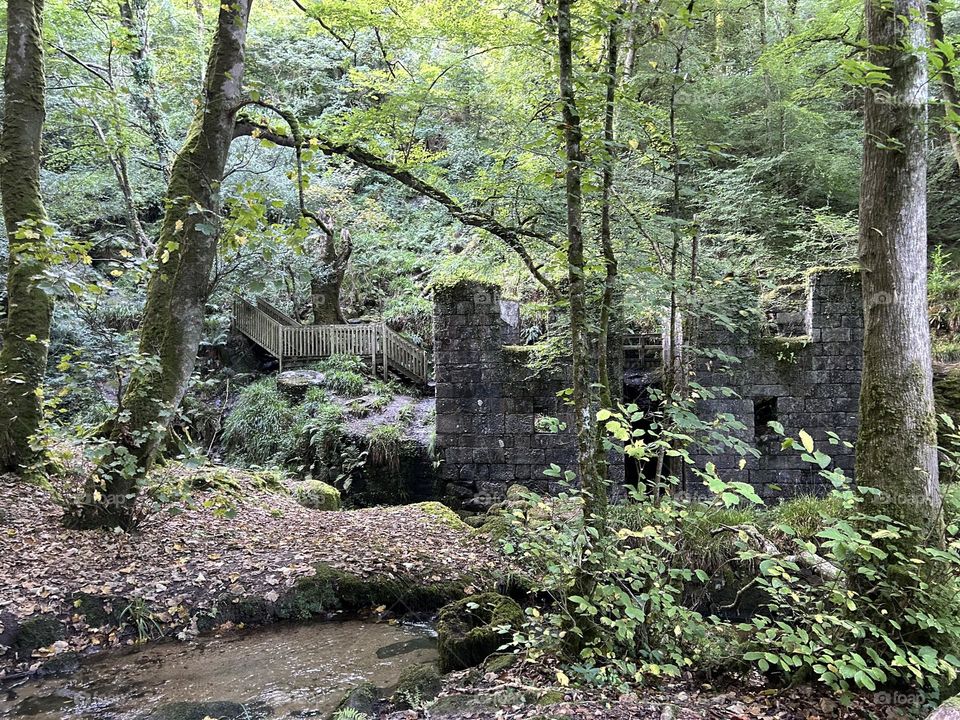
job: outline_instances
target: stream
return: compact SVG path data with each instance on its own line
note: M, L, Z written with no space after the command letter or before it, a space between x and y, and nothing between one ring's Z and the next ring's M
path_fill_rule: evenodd
M31 718L35 720L139 720L172 703L230 701L249 707L253 718L268 712L270 718L323 718L334 710L345 691L366 680L383 689L396 683L402 668L436 660L435 640L432 631L425 627L352 621L339 623L275 626L222 638L201 639L193 642L150 645L130 654L105 653L85 661L78 672L65 677L36 679L0 689L0 718Z

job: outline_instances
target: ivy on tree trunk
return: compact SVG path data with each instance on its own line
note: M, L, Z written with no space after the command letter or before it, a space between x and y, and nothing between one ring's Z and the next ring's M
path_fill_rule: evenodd
M209 288L210 274L217 250L221 182L234 130L235 115L242 102L241 96L247 24L252 0L235 0L220 6L217 30L210 53L203 96L185 142L172 167L165 212L155 255L156 266L149 280L139 349L140 363L120 401L116 417L104 429L105 448L96 473L87 486L83 503L67 521L79 527L130 526L140 479L150 467L171 420L184 395L194 369Z
M48 254L48 227L40 190L41 139L45 117L45 87L42 30L43 0L7 0L7 37L4 77L5 108L0 146L0 191L9 246L8 301L7 319L0 356L0 472L15 471L35 457L30 444L42 421L42 386L47 358L50 327L54 303L52 294L41 285L40 277L46 269Z

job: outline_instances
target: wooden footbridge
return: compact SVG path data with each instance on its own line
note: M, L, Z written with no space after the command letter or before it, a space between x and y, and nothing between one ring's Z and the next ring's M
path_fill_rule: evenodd
M368 357L375 372L382 372L385 379L391 371L419 384L426 384L429 379L429 366L427 353L405 339L382 323L318 325L303 325L263 299L258 299L255 304L241 297L234 297L232 327L278 359L281 368L292 363L319 359L340 354Z

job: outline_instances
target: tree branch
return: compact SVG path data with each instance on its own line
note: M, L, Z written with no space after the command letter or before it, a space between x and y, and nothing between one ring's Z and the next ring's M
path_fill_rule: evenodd
M499 238L518 255L533 277L555 298L561 297L558 288L542 273L542 264L537 264L522 243L524 236L546 242L548 238L541 233L523 228L507 226L490 216L465 208L445 191L419 178L409 171L363 148L345 143L335 143L319 136L302 137L300 147L313 147L329 156L335 155L345 157L367 168L389 176L416 192L441 204L458 220L466 225L484 230ZM296 148L298 144L291 136L282 134L249 117L238 117L235 127L234 137L247 136L265 139L279 146Z

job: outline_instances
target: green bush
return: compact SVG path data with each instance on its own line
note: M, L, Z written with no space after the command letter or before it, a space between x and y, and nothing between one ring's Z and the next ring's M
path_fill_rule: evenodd
M336 464L339 459L344 430L344 412L339 406L328 402L324 402L310 408L311 415L302 416L295 431L301 462L311 469L324 468Z
M336 355L317 363L316 369L324 374L324 386L334 393L350 397L355 397L363 394L367 383L363 361L358 356Z
M815 680L842 696L883 687L907 687L935 696L957 682L960 666L960 496L950 485L945 488L945 542L887 516L865 511L870 488L853 488L807 433L796 439L784 438L784 450L794 446L837 489L827 498L799 497L767 510L748 484L722 481L712 464L700 470L681 452L680 457L709 490L709 497L694 502L682 496L633 493L624 507L610 508L604 531L596 518L587 523L576 509L579 491L573 488L550 500L528 493L524 502L506 505L501 516L508 529L502 543L505 553L534 579L536 595L553 599L527 611L527 624L513 639L533 660L547 652L566 657L569 671L587 681L625 687L652 677L678 674L683 670L758 670L779 682ZM731 572L754 597L746 619L705 618L685 605L685 588L712 589ZM659 440L649 429L638 435L629 419L609 413L599 419L626 445L628 454L645 460L657 451Z
M226 449L231 455L259 465L282 464L289 456L296 444L295 429L299 414L278 390L275 378L263 378L240 390L236 403L224 422L223 442Z

